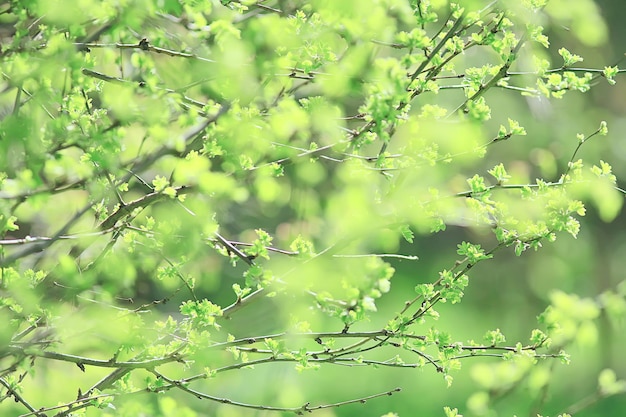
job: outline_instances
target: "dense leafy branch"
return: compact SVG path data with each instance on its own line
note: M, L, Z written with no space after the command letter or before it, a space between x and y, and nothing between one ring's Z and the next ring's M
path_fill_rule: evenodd
M552 21L543 1L529 1L511 8L497 0L476 11L461 2L435 6L425 1L356 2L130 1L122 5L93 1L59 12L42 3L13 0L0 14L15 27L3 39L0 114L0 317L9 330L0 332L1 406L24 416L69 416L88 408L103 415L141 403L140 395L159 393L211 401L211 414L222 405L299 414L366 401L400 392L400 387L342 401L286 407L233 400L237 394L214 395L203 381L257 366L258 373L278 363L292 363L297 371L358 367L433 368L450 384L463 359L488 358L504 365L527 361L537 367L548 359L570 360L564 349L573 342L559 334L559 322L576 321L553 299L527 343L508 344L499 329L486 332L483 343L455 341L448 331L435 325L441 303L460 304L475 267L513 247L516 256L555 240L560 232L578 235L585 199L600 200L607 219L615 216L625 193L605 160L589 168L578 158L583 142L608 132L605 122L591 135L583 135L558 180L515 178L506 170L508 159L488 170L492 183L482 176L485 154L499 158L500 144L528 132L512 117L494 134L490 125L493 90L560 98L570 91L587 92L601 76L614 85L619 63L601 70L578 67L582 58L561 47L562 66L538 58L532 68L517 58L549 43L537 21ZM98 382L76 378L76 398L59 391L32 393L27 382L53 363L74 364L80 371L105 370ZM417 260L450 265L419 284L403 304L390 290L395 268ZM427 240L448 227L462 226L466 237L442 259L399 246ZM377 304L383 295L398 302L394 312L382 317ZM260 320L270 309L273 330L258 329L243 309ZM592 401L622 392L624 387L606 382ZM474 242L473 230L479 230L489 250ZM592 319L599 306L580 301ZM148 407L159 408L162 396L150 396ZM604 296L616 304L623 294L618 291ZM384 321L372 330L368 322L373 316ZM591 403L591 399L570 407L575 411Z

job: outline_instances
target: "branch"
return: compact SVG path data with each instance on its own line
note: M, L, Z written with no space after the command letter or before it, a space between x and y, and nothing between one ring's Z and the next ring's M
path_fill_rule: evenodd
M549 69L544 72L545 74L556 73L560 73L568 71L573 72L586 72L603 75L605 69L589 68L562 67L560 68ZM507 76L532 75L540 75L539 71L521 71L517 72L509 72ZM626 69L618 69L616 73L626 73Z
M190 58L208 62L216 62L213 60L201 57L194 54L166 49L154 46L150 44L147 38L143 38L136 44L132 44L114 43L110 44L94 43L74 43L74 45L83 48L109 48L142 50L144 51L162 54L172 57L177 57L190 59Z
M56 194L82 186L86 182L85 178L74 182L59 185L54 188L39 188L22 192L18 194L10 194L5 191L0 191L0 199L5 200L22 200L35 195L45 193Z
M508 71L515 60L518 53L525 41L526 33L524 33L520 38L516 45L512 49L506 60L500 68L497 74L492 77L486 84L482 84L478 90L473 95L469 97L450 114L451 115L457 113L460 109L464 109L469 102L479 98L488 90L496 85L500 80L508 75Z
M140 198L126 204L122 205L99 225L98 228L105 230L110 229L116 225L121 219L129 214L134 210L138 208L144 209L153 204L162 200L173 198L161 192L154 192L147 194ZM177 187L173 187L177 195L189 192L190 187L184 186Z
M368 257L391 258L397 258L407 260L418 260L419 257L412 255L406 255L389 253L375 254L369 254L334 254L333 257L340 258L363 258ZM289 256L297 256L301 254L297 251L291 251L274 247L264 246L267 251ZM229 240L223 239L235 247L239 246L248 247L254 246L253 243ZM219 242L222 243L219 239L208 239L213 243Z
M439 42L433 50L413 73L410 78L410 81L413 82L417 77L426 67L432 60L435 56L443 47L447 41L453 37L461 26L466 15L464 11L463 13L455 22L443 38Z
M37 252L41 252L66 235L68 230L93 206L93 203L89 203L78 212L48 240L42 241L24 249L7 256L0 260L0 266L4 266L9 265L17 260ZM187 144L185 149L184 154L193 150L199 145L198 140L206 127L215 122L219 117L227 112L230 107L228 104L223 104L217 113L191 129L185 134L184 139ZM132 208L141 206L141 202L145 198L147 203L153 203L152 199L162 199L161 194L155 193L151 193L120 208L99 226L104 229L109 229L108 224L114 223L127 214L128 206L137 205ZM171 154L178 154L180 153L166 146L164 146L142 159L137 161L131 172L140 172L149 167L157 160L164 156ZM118 181L120 183L126 182L135 173L129 173ZM189 187L182 186L177 190L182 191Z
M227 342L217 343L207 347L210 349L220 349L229 347L254 344L255 343L262 342L266 339L272 339L276 340L285 339L313 339L311 340L330 338L365 338L372 339L376 337L385 336L409 337L412 338L423 339L423 336L393 334L385 330L378 330L380 331L364 332L327 332L305 333L291 333L285 332L276 334L243 338Z
M111 76L95 71L86 68L82 69L82 73L87 76L98 79L102 81L113 83L122 84L133 84L143 86L142 82L136 82L127 80L123 78L115 77ZM207 104L191 98L182 94L177 90L167 88L153 87L157 90L163 91L167 93L174 94L180 94L182 101L188 104L191 104L203 110L207 105ZM202 111L197 113L205 117L208 115Z
M206 394L187 387L185 382L171 379L160 373L155 371L151 371L157 378L167 382L169 385L156 388L151 391L158 392L168 390L172 388L177 388L192 395L197 398L235 406L243 408L270 411L293 412L299 415L321 409L338 407L344 405L355 403L363 403L370 399L377 398L383 396L391 395L402 390L397 388L387 391L355 399L330 404L326 404L315 406L310 406L310 402L298 407L279 407L251 404L240 402L221 397L217 397Z
M34 415L38 417L45 417L45 415L41 414L31 405L14 389L11 386L4 378L0 378L0 382L8 391L9 395L13 397L15 401L20 403L30 411L30 415Z
M607 123L602 122L601 126L595 131L586 137L581 140L579 140L578 144L569 160L566 171L561 177L561 182L565 181L565 179L569 173L571 169L572 164L578 152L584 143L591 138L597 135L602 131L603 127Z
M276 164L283 164L287 162L291 161L295 159L314 155L320 152L325 150L330 149L338 145L348 143L360 134L353 132L350 134L354 137L349 140L342 140L338 142L320 147L314 149L306 150L292 157L287 157L283 158L257 166L248 169L248 171L252 171L269 166Z
M226 319L230 319L233 314L241 309L245 307L255 300L264 293L265 289L260 287L259 289L242 298L238 298L235 302L222 310L222 314L221 318Z
M19 353L24 355L66 362L75 363L82 369L85 365L103 368L134 369L143 369L156 367L167 363L176 362L183 362L182 358L175 353L165 357L156 359L132 361L117 361L113 358L108 360L101 360L73 355L54 352L34 350L25 349L14 344L9 346L9 351L13 354Z
M252 259L247 255L242 252L234 245L228 240L223 237L219 233L215 232L216 239L225 247L227 251L234 254L243 261L250 266L254 266L255 265Z
M260 0L251 4L247 4L248 7L256 7L261 10L265 10L271 12L279 14L287 14L282 10L263 4L266 0ZM231 0L225 5L228 5L228 3L235 3L242 4L241 0Z
M35 411L31 411L30 413L22 414L18 417L27 417L31 416L40 417L45 417L47 416L44 412L56 410L64 408L69 408L64 412L62 412L55 415L55 417L60 417L65 415L69 412L79 410L77 409L85 408L92 405L92 401L107 398L112 398L116 395L112 394L100 394L98 395L83 397L74 401L67 403L59 405L48 407L43 407ZM76 407L73 406L77 404L81 404Z
M419 257L414 255L407 255L399 254L386 253L382 254L336 254L332 257L341 258L362 258L367 257L390 258L396 258L406 260L410 260L412 261L419 260Z
M30 255L34 253L43 251L53 244L55 242L61 239L62 236L66 235L68 231L84 214L90 210L94 203L89 203L79 211L48 240L41 241L31 246L0 259L0 266L6 266L11 264L17 260Z
M16 239L0 239L0 245L5 246L11 246L28 244L40 242L46 242L54 239L53 237L39 236L25 236L27 237ZM62 235L55 238L58 240L73 240L87 237L91 237L102 236L106 234L115 230L113 227L109 229L95 232L79 233L67 235Z
M183 140L186 144L185 149L182 153L166 145L149 154L144 158L135 160L134 164L127 174L118 183L123 183L132 177L149 168L159 159L168 155L185 155L194 150L200 149L204 130L209 126L215 122L230 109L230 103L223 103L218 111L213 115L202 121L188 130L183 136Z

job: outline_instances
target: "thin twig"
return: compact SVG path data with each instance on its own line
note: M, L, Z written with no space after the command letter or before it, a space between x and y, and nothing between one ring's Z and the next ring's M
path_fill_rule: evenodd
M170 199L171 197L161 192L152 192L126 204L122 205L114 212L99 224L98 228L105 230L110 229L115 226L118 222L138 208L144 209L153 204L162 200ZM174 188L176 195L184 194L190 191L190 187L183 186L175 187Z
M12 254L7 256L0 260L0 265L4 266L9 265L19 259L44 250L60 239L60 237L66 235L68 231L84 214L90 210L93 205L92 203L88 203L60 228L49 240L41 241L31 246L25 248Z
M164 381L169 385L156 387L153 391L160 392L173 388L177 388L192 395L197 398L201 399L205 399L216 402L244 408L269 411L293 412L299 415L321 409L338 407L344 405L356 403L363 403L370 399L391 395L402 390L399 387L392 390L355 399L329 404L314 406L310 406L310 402L298 407L280 407L252 404L235 401L227 398L214 396L197 391L188 387L182 382L177 380L171 379L160 373L155 371L151 371L157 378Z
M242 252L234 245L228 240L223 237L219 233L215 232L214 234L216 238L219 242L221 244L225 247L227 251L234 254L243 261L250 266L254 266L254 261L247 255Z
M174 354L162 358L145 360L129 361L117 361L113 359L105 360L100 360L81 356L24 348L16 344L11 344L7 350L13 354L24 354L24 355L72 363L84 366L92 366L102 368L135 369L142 369L151 368L173 362L179 362L182 360L178 355Z
M162 48L151 45L147 39L144 38L135 44L113 43L104 44L102 43L74 43L75 46L82 48L116 48L121 50L126 49L141 50L166 55L172 57L177 57L190 59L195 59L206 62L215 62L215 61L207 58L201 57L192 53L182 52Z

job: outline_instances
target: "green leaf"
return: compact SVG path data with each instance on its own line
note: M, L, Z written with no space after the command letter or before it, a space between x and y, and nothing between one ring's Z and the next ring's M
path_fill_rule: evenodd
M485 183L485 179L477 174L473 176L473 177L466 180L473 194L480 194L486 191L487 191L487 187Z
M558 51L559 55L561 55L564 61L564 63L563 67L566 68L584 60L581 56L573 54L568 50L565 48L560 48Z
M153 181L152 182L155 192L163 192L169 185L169 180L163 176L157 175Z
M499 185L506 183L511 177L506 171L503 164L501 163L497 165L492 169L487 172L494 177L497 181Z
M619 70L620 69L616 66L611 66L607 67L604 67L602 74L606 78L608 83L611 85L615 85L617 83L614 79L614 77L618 74Z
M483 337L489 346L495 346L499 344L504 343L506 340L505 336L501 333L500 329L495 329L497 330L492 330L487 332Z
M431 298L435 295L434 285L432 284L418 284L415 288L415 292L424 299L427 300Z
M463 417L462 415L458 413L458 409L456 408L451 408L446 406L445 408L444 406L444 412L446 417Z
M201 327L205 327L210 326L219 329L220 325L216 322L216 318L222 316L223 313L221 308L210 301L206 299L198 301L186 301L181 304L180 309L181 314L188 317L195 324Z
M413 232L408 225L403 225L400 230L401 233L403 238L409 243L413 243L414 239L414 234Z

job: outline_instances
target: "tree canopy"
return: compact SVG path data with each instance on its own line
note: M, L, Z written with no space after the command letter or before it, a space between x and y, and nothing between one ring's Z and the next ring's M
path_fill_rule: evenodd
M11 0L0 3L0 323L0 413L18 416L257 416L314 413L325 416L376 415L581 415L604 401L624 401L623 366L592 367L594 352L621 344L626 309L626 281L614 282L602 270L591 270L588 248L606 225L619 219L625 194L611 165L620 162L604 143L614 140L608 111L586 111L582 100L595 90L606 91L620 80L622 51L611 56L589 52L606 44L610 31L594 1L387 0L298 1L214 0ZM571 395L572 374L593 382ZM581 50L595 59L584 64ZM618 254L609 262L624 265Z

